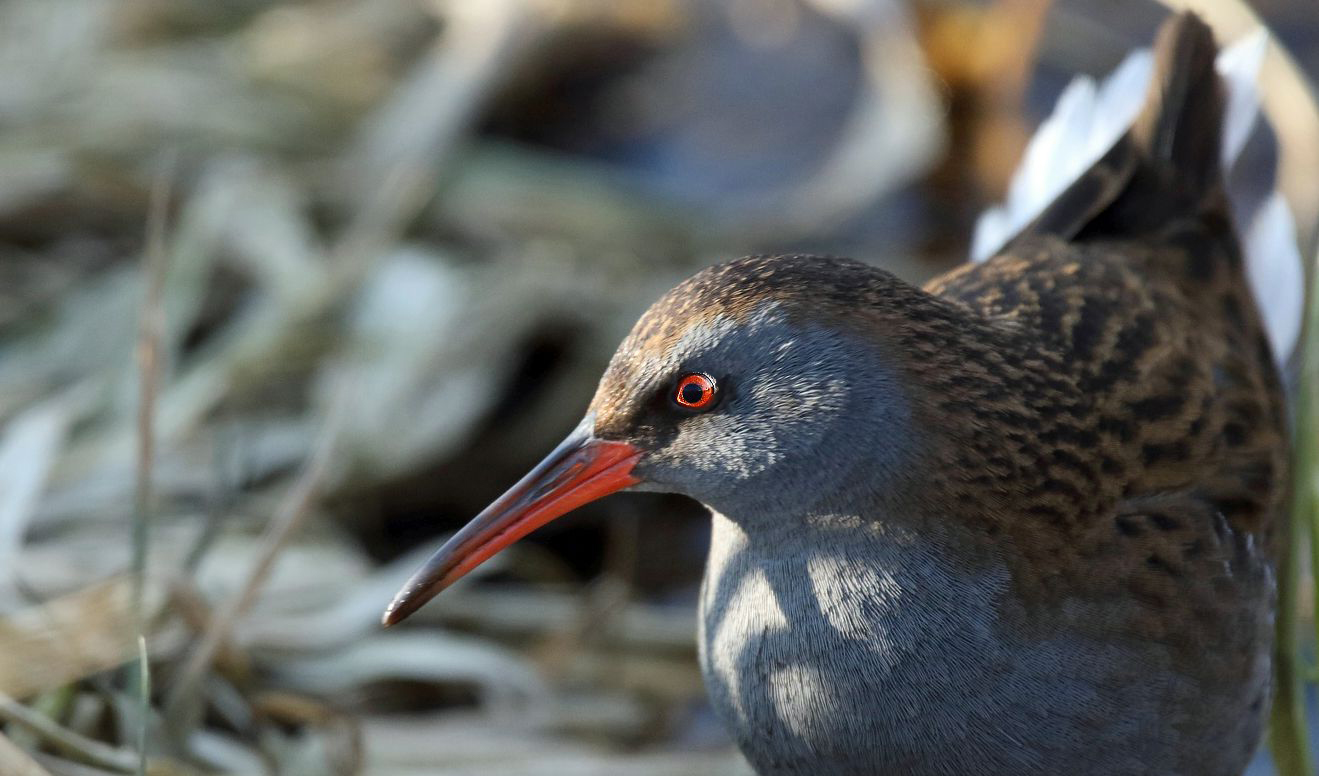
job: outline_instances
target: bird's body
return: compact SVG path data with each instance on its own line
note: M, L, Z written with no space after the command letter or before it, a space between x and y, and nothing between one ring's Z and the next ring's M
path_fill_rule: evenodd
M827 273L857 331L882 331L875 360L900 373L907 440L873 440L882 456L904 447L901 471L863 460L813 505L793 504L789 514L716 512L700 614L703 671L714 702L761 773L1024 774L1239 774L1258 741L1268 706L1273 595L1271 522L1285 473L1281 396L1259 326L1233 323L1221 311L1239 306L1241 321L1254 319L1249 294L1221 281L1192 296L1175 279L1184 266L1149 266L1185 255L1150 243L1072 246L1047 237L930 286L937 296L919 295L892 276L862 265L814 259L773 259L733 265L739 273ZM1227 279L1232 255L1223 251L1220 270Z
M543 464L468 526L405 588L385 618L395 622L497 549L579 503L625 487L684 493L713 511L711 552L700 599L701 663L713 703L748 758L761 774L1236 776L1259 741L1270 699L1275 521L1287 478L1284 403L1271 349L1250 292L1218 172L1222 100L1212 35L1194 16L1180 15L1161 33L1150 97L1134 128L995 257L938 278L922 289L857 261L800 256L748 258L704 270L669 292L645 314L614 356L583 424Z

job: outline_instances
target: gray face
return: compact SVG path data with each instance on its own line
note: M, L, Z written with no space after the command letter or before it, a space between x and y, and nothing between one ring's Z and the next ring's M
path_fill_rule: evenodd
M880 488L906 459L908 410L905 399L873 343L834 328L790 320L777 303L766 302L738 320L720 315L692 325L663 349L628 341L615 356L594 401L597 435L630 442L645 451L634 472L645 481L636 488L686 494L732 517L819 513L839 505L829 501L851 477ZM699 413L682 409L671 400L680 378L695 371L714 377L719 389L713 408Z

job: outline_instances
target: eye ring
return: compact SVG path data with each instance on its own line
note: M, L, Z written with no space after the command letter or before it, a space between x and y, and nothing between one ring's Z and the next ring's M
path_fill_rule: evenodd
M672 395L673 402L680 407L689 410L709 410L715 402L718 388L715 379L708 375L698 372L691 372L683 375L678 381Z

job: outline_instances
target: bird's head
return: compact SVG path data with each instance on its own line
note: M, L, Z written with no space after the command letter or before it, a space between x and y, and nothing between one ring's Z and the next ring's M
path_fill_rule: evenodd
M897 376L880 353L884 338L869 332L860 293L872 286L878 270L852 261L811 257L754 257L706 269L671 290L644 314L611 359L581 424L533 470L462 529L411 578L386 611L384 623L395 624L486 559L538 527L586 503L623 489L669 492L690 496L723 513L755 521L828 509L830 497L864 465L864 487L880 487L904 461L909 413Z

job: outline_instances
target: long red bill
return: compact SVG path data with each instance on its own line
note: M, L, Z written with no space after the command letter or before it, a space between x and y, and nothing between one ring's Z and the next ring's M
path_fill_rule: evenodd
M590 420L584 422L527 475L478 515L447 542L410 578L385 611L382 621L387 626L399 623L436 595L495 554L537 528L582 505L639 482L631 473L641 451L626 443L596 439L591 432Z

